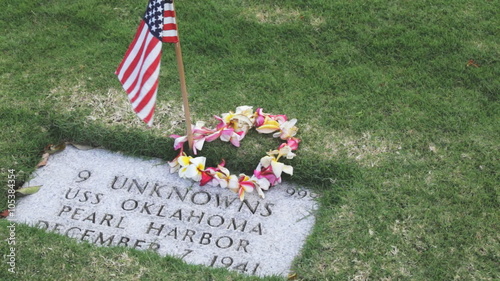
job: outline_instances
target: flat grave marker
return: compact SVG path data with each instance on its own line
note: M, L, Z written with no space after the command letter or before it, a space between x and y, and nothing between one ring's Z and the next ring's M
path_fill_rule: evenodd
M29 186L43 185L39 192L19 199L13 220L101 246L124 246L139 249L148 249L164 256L168 255L178 257L191 264L200 264L215 267L224 267L247 274L260 276L277 275L287 276L293 260L300 252L301 248L315 221L314 214L317 204L315 199L317 195L305 188L285 183L273 187L265 193L266 199L260 198L256 192L246 194L244 201L240 201L236 193L219 187L201 186L191 181L179 178L177 174L170 174L168 164L158 159L144 159L131 157L101 149L81 150L69 145L65 150L51 156L46 166L35 171Z

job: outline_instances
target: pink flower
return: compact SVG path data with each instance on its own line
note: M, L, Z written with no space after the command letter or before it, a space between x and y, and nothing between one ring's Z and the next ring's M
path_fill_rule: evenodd
M274 120L275 120L281 124L286 122L287 120L287 116L285 115L268 115Z
M227 182L228 181L224 182L224 178L229 176L229 172L224 166L226 161L222 160L222 162L216 167L209 167L202 171L202 178L200 182L200 186L206 185L207 183L211 183L212 186L216 186L219 185L222 187L227 187Z
M222 118L218 116L214 115L214 118L219 121L220 121L218 125L216 126L216 130L219 131L227 127L228 125L223 118Z
M240 141L244 138L245 134L245 132L243 131L237 132L233 129L231 128L226 129L221 131L220 139L225 142L231 142L234 146L239 147L240 145Z
M258 108L256 111L256 115L254 125L257 127L264 125L266 117L281 124L287 121L287 119L286 115L273 115L265 113L264 113L262 108Z
M284 163L278 162L278 161L275 157L269 156L265 156L261 158L259 165L260 165L264 168L272 167L271 168L271 170L276 177L276 178L280 179L281 177L282 172L284 172L290 175L293 175L293 167L289 165L285 165Z
M245 192L251 192L254 190L255 186L254 182L247 176L243 174L239 174L241 175L238 177L234 176L236 175L231 175L229 179L229 183L228 187L235 192L237 192L239 197L242 202L244 199Z
M264 123L266 114L264 113L262 108L257 108L256 112L256 116L254 124L257 127L259 127L263 125Z
M192 127L193 131L193 152L196 156L199 149L201 151L204 145L205 141L209 142L215 140L220 136L221 132L213 129L210 129L204 126L204 122L197 122L195 126ZM175 138L174 145L175 150L182 148L184 144L188 140L187 136L172 135L169 137Z
M269 166L264 168L260 163L259 164L255 170L253 175L258 179L262 179L263 178L267 179L267 180L271 186L275 186L276 184L281 182L281 177L276 177L272 169L272 167L270 164Z
M182 148L184 144L187 140L187 136L174 135L170 135L170 137L175 139L174 142L174 150L177 150Z
M293 137L292 137L287 140L287 145L290 146L292 150L297 150L300 142L301 140L297 138Z

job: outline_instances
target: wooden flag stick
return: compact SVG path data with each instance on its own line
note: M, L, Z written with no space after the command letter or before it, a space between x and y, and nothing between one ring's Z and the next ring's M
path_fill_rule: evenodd
M186 123L187 129L187 136L188 140L189 148L192 152L193 146L193 135L191 125L191 121L189 108L188 95L186 85L185 77L184 68L181 49L180 42L176 42L175 45L175 49L177 60L178 69L180 82L181 92L183 100L183 104Z

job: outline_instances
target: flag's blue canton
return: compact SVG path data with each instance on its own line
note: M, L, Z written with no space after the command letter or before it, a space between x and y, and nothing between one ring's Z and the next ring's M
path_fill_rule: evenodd
M145 22L147 23L152 34L161 41L162 40L161 36L163 28L163 20L164 4L164 0L151 0L148 5L144 18ZM170 0L166 2L171 2Z

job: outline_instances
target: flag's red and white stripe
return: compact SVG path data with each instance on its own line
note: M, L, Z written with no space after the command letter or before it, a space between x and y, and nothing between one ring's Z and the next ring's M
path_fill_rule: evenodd
M177 26L175 16L174 4L172 3L165 3L163 17L164 15L163 22L163 30L162 34L163 42L173 43L177 43L178 41L178 37Z
M148 26L142 19L134 39L129 48L122 62L115 73L122 84L124 89L127 93L133 109L137 113L138 117L150 126L152 125L158 86L158 81L161 57L161 42L149 32Z

